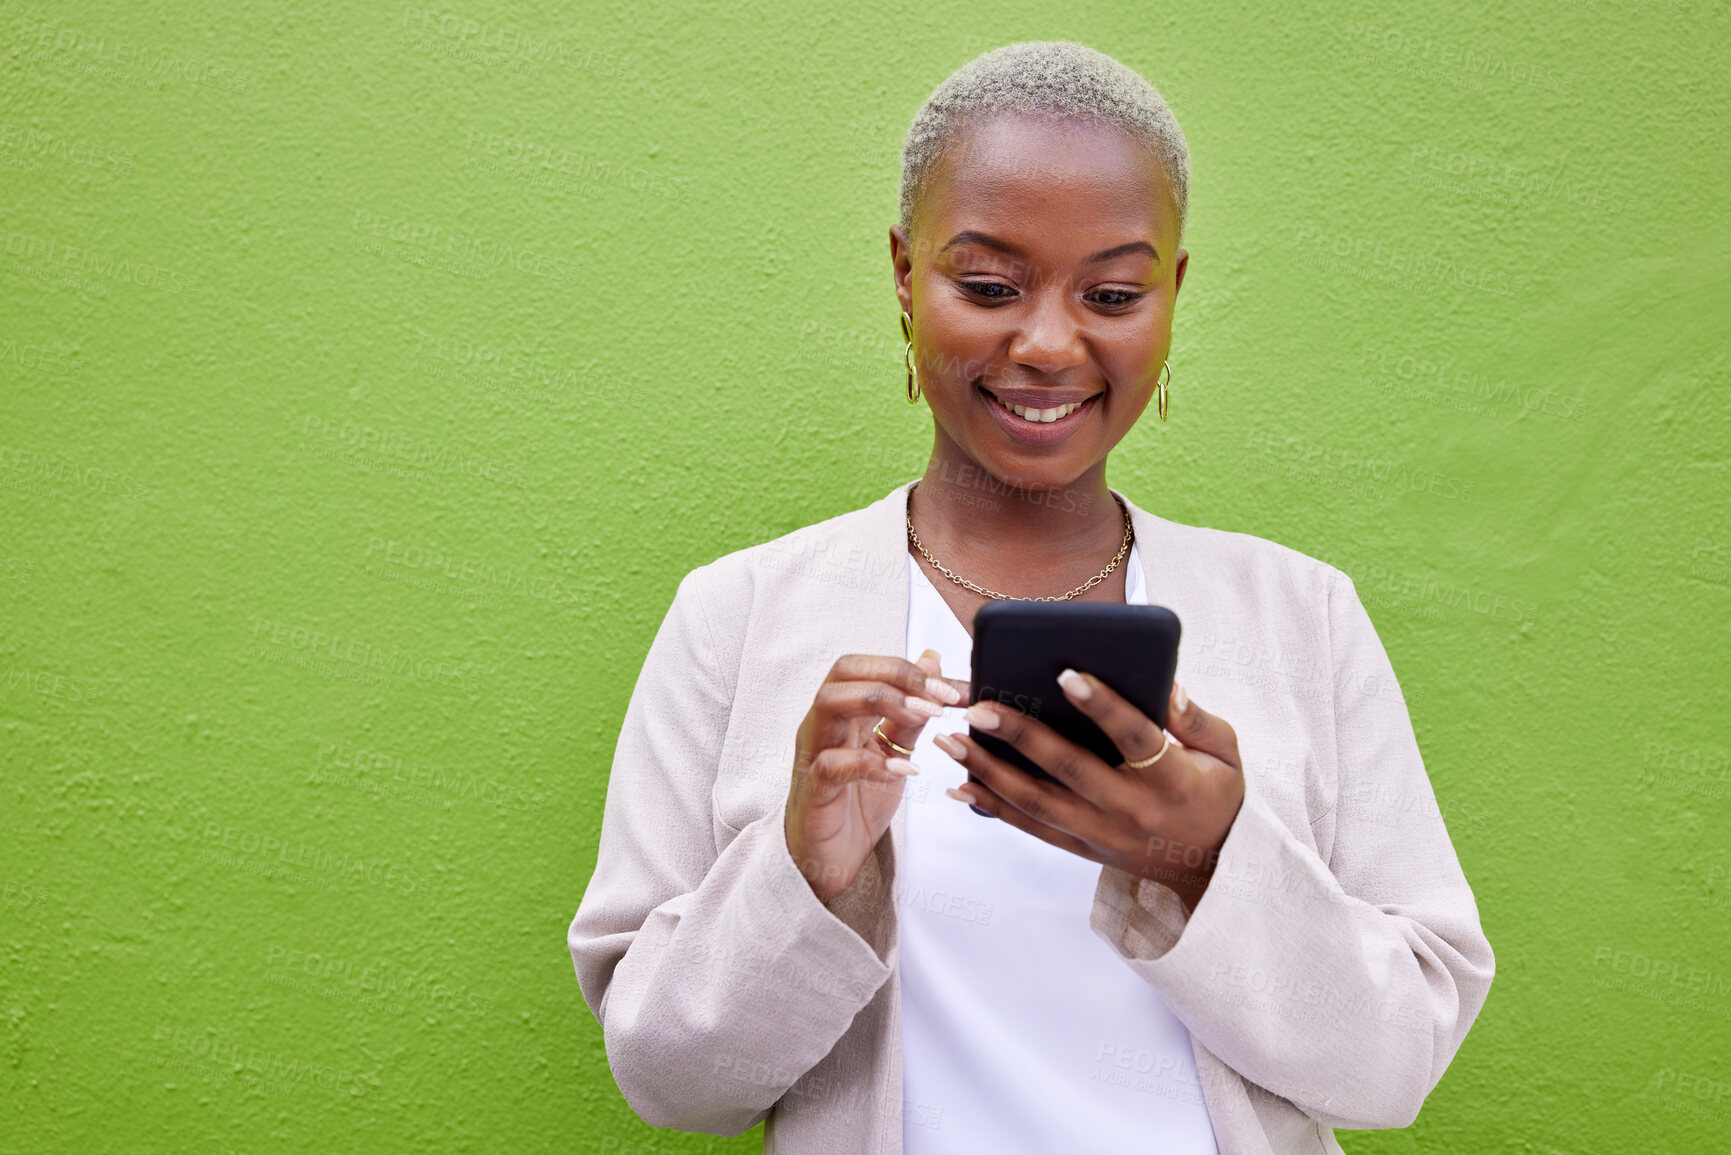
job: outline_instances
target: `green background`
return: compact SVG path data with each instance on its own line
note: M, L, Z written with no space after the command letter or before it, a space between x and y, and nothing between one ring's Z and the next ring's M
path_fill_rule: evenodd
M1263 535L1342 566L1355 578L1405 687L1432 779L1499 961L1495 988L1461 1053L1410 1130L1342 1136L1349 1151L1710 1151L1731 1127L1731 742L1725 719L1731 589L1725 323L1731 304L1726 6L1614 0L1457 6L896 4L686 6L120 4L0 7L0 885L0 1147L7 1151L749 1151L760 1143L652 1131L620 1099L563 941L593 863L613 743L638 667L682 574L709 559L869 502L924 468L930 416L906 405L887 246L901 133L931 88L976 53L1013 39L1074 37L1141 69L1173 103L1193 150L1191 264L1176 318L1171 421L1144 420L1114 455L1110 482L1165 517Z

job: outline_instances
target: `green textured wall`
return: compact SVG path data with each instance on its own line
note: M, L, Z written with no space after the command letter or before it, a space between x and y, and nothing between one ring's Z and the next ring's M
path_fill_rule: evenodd
M1726 5L1593 0L1469 6L1207 5L868 4L805 6L136 4L0 6L0 1087L0 1150L26 1152L747 1151L759 1144L652 1132L616 1092L562 939L592 865L613 740L641 659L681 575L718 555L873 500L923 467L930 418L905 406L887 247L900 131L935 83L980 50L1017 38L1072 36L1144 70L1173 102L1194 150L1192 261L1177 315L1171 423L1144 422L1113 457L1112 483L1167 517L1265 535L1340 565L1356 579L1406 687L1432 777L1500 962L1495 989L1463 1052L1410 1131L1344 1137L1352 1152L1712 1151L1731 1126L1731 739L1725 718L1731 590L1726 322L1731 303Z

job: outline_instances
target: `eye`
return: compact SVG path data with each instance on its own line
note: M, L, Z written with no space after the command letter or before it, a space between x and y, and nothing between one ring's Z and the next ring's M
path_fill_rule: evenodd
M1104 308L1115 310L1127 308L1141 299L1146 294L1123 289L1102 289L1088 295L1087 299Z
M1017 295L1016 290L1011 286L997 282L959 281L958 284L965 292L982 300L996 302L1006 301Z

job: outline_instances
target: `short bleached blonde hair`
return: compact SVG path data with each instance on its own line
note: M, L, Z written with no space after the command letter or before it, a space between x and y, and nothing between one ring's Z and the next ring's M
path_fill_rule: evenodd
M947 77L914 116L903 147L900 189L900 225L911 237L914 209L936 164L967 121L1014 112L1091 119L1110 124L1147 147L1162 166L1177 203L1179 234L1182 238L1188 210L1189 156L1183 133L1169 106L1152 85L1137 72L1095 49L1071 41L1032 41L1009 44L983 54Z

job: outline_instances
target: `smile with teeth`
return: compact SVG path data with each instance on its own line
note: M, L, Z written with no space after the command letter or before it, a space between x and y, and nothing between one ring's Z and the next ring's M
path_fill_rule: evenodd
M988 391L988 395L1001 406L1020 417L1031 422L1046 423L1057 421L1085 405L1090 398L1080 402L1075 402L1056 407L1040 409L1007 403Z

